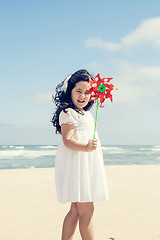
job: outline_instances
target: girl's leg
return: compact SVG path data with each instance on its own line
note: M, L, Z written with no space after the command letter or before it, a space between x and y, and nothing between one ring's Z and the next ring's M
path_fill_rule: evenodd
M78 203L77 201L77 209L79 217L79 228L81 236L83 240L94 240L93 222L93 218L94 206L93 202Z
M62 236L61 240L71 240L73 237L78 221L78 216L76 203L72 203L71 206L70 210L66 216L63 223Z

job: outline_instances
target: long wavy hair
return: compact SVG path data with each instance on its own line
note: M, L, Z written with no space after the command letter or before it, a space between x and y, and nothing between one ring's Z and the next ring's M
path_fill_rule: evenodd
M89 78L94 79L93 77L87 70L83 69L72 74L68 81L68 85L66 90L63 89L64 83L66 79L59 84L57 85L55 94L53 95L52 96L52 100L55 104L56 106L56 110L54 114L53 115L52 121L51 121L53 125L56 129L56 134L61 134L61 127L59 124L59 115L63 109L64 113L68 111L65 109L70 108L75 109L78 113L83 114L83 112L75 108L77 107L73 104L71 97L71 94L72 90L78 82L83 81L89 82ZM90 101L92 102L88 102L88 103L83 109L86 111L90 110L92 106L94 103L94 101Z

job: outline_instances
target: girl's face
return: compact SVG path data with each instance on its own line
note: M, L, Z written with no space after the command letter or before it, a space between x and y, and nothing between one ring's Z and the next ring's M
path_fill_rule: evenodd
M77 109L81 110L87 105L90 98L90 94L87 92L85 91L90 89L90 85L89 82L83 81L79 81L81 82L76 83L75 87L72 89L71 96L73 104L75 105Z

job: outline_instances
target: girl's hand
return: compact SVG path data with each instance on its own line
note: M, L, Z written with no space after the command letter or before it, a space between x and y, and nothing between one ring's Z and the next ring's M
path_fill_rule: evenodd
M63 142L65 146L75 151L92 152L90 151L96 150L97 146L97 139L92 139L88 141L88 144L79 142L78 140L74 139L74 128L75 128L74 124L64 124L64 122L61 126L61 130Z
M96 139L91 139L90 141L89 139L87 146L86 144L87 152L92 152L90 151L96 150L97 146L97 144L98 140Z

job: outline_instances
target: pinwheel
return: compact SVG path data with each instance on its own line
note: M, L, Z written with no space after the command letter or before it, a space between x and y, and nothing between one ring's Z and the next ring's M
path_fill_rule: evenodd
M87 92L92 95L91 96L89 101L97 100L96 114L95 123L94 134L93 138L95 138L95 134L97 122L97 117L99 101L100 101L101 105L99 106L102 107L102 105L105 100L105 99L109 98L111 102L113 101L111 91L115 89L114 85L109 82L114 78L100 78L100 72L94 79L94 80L89 79L89 82L91 86L91 87ZM117 91L117 88L116 89Z

